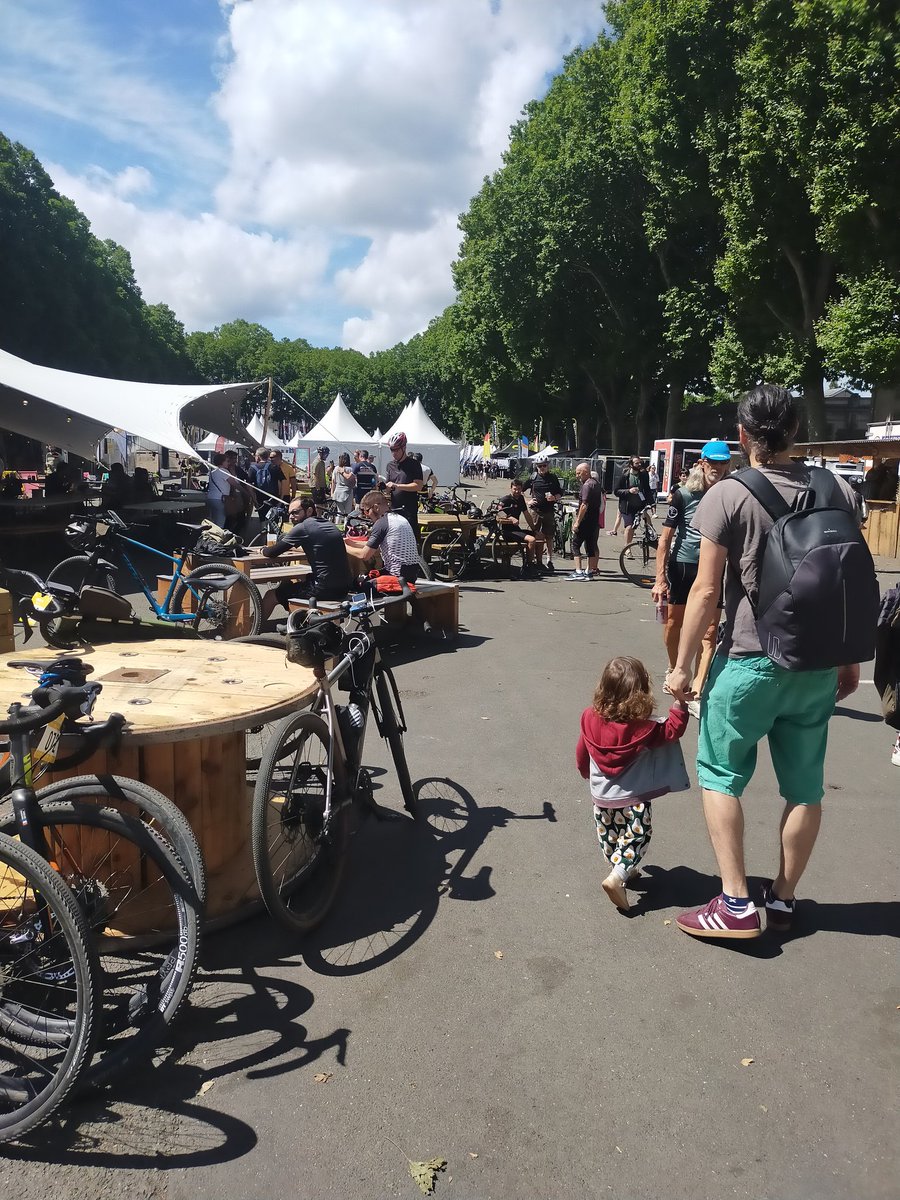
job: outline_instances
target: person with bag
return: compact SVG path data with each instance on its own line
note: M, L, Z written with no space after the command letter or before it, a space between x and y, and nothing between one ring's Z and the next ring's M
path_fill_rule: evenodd
M350 464L350 457L348 453L340 453L338 464L332 475L331 486L331 495L336 505L338 513L345 517L351 512L354 503L353 492L356 479Z
M631 458L629 466L624 472L615 493L619 500L622 517L625 528L625 538L624 549L628 550L634 538L635 526L644 510L651 502L649 478L640 456L635 455Z
M758 743L766 737L784 805L779 870L762 894L768 930L782 934L792 929L795 890L813 850L820 826L828 723L836 703L857 690L860 662L873 657L878 591L873 562L859 531L857 499L848 485L832 473L791 461L791 447L799 425L795 401L785 388L765 384L744 395L738 407L739 439L752 467L723 480L704 494L691 522L701 537L697 576L688 598L676 665L669 678L670 692L680 702L692 699L691 681L695 656L715 610L725 573L724 631L702 697L697 769L707 824L724 890L703 907L679 915L676 923L686 934L708 938L755 938L761 934L760 916L749 892L744 861L742 796L755 771Z
M575 762L582 777L590 780L594 820L601 851L611 870L601 884L610 901L620 910L628 911L627 883L637 875L652 834L652 800L670 792L689 790L690 785L679 743L690 717L683 702L675 702L665 721L652 718L654 702L647 668L636 658L619 655L608 662L597 685L592 705L582 713Z

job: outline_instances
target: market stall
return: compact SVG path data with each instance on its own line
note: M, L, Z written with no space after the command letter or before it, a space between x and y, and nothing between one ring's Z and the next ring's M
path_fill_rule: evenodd
M794 453L822 461L845 462L852 459L863 459L865 467L865 480L863 491L869 513L862 531L872 554L900 558L900 481L897 476L900 465L900 435L838 442L806 442L795 445Z

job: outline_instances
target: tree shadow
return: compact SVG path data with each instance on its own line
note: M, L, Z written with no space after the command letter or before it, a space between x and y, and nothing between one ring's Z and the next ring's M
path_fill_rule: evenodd
M557 820L553 806L547 803L535 814L518 814L500 806L479 807L471 794L460 783L444 778L421 779L415 786L420 816L414 821L382 823L367 819L352 843L342 893L325 923L304 941L303 957L310 970L327 975L355 975L371 971L400 956L421 937L434 919L441 899L477 902L494 896L490 865L484 864L468 874L478 853L491 833L517 820Z

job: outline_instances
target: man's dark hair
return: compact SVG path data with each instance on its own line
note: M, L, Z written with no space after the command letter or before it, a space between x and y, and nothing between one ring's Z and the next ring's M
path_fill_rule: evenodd
M271 453L269 449L262 447L256 451L256 456L264 461L269 459Z
M746 432L754 446L756 455L762 462L789 448L798 424L797 404L787 389L778 385L763 384L747 392L739 402L737 414L738 422Z
M364 449L359 451L360 455L363 460L368 460L369 456L369 452Z

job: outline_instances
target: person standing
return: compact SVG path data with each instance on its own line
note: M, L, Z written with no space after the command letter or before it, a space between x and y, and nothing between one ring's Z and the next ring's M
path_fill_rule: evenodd
M358 506L366 494L376 488L378 480L377 470L369 458L369 452L365 450L358 450L357 455L357 460L352 469L355 481L354 488L354 499Z
M328 496L328 480L326 470L326 462L329 452L329 446L320 446L317 450L317 457L313 463L311 472L312 476L311 483L312 499L315 504L324 504Z
M724 441L712 440L703 447L698 465L691 473L685 486L680 486L672 492L667 516L663 524L656 555L656 580L651 593L656 608L666 610L663 637L668 657L667 680L675 665L688 596L697 574L700 549L700 534L690 523L705 492L726 476L730 466L730 450ZM718 609L705 633L696 661L692 690L698 697L701 693L715 649L719 617ZM693 716L699 717L699 700L691 700L687 706Z
M391 457L385 471L385 488L391 500L392 510L400 513L406 517L415 533L418 528L418 495L423 486L422 466L407 454L407 439L405 433L397 432L388 441Z
M706 491L691 521L701 536L697 577L688 597L676 664L668 679L672 697L685 702L694 696L691 686L695 658L714 614L725 574L724 630L701 702L697 768L707 825L722 879L722 892L702 907L681 914L675 923L688 935L707 938L755 938L762 933L759 914L749 892L744 861L742 796L755 771L758 743L766 737L784 806L780 827L781 853L779 871L763 895L769 931L788 932L793 922L796 888L813 850L820 827L828 724L836 703L855 691L859 682L859 664L831 668L789 671L771 660L763 650L757 630L755 611L764 552L774 523L770 514L736 474ZM752 465L788 505L811 487L808 467L791 461L791 448L799 420L795 401L785 388L765 384L745 394L737 408L739 440ZM857 514L855 495L844 481L835 477L828 506Z
M550 470L549 463L545 461L539 461L536 466L536 473L525 487L531 491L531 501L529 505L535 527L543 536L547 556L546 571L552 574L555 570L553 558L556 528L555 503L562 497L563 488L557 475Z
M231 478L223 468L225 457L222 453L213 453L210 460L211 468L208 477L206 499L209 518L214 524L224 529L226 521L225 498L231 494L233 484Z
M650 503L650 487L648 474L640 457L635 455L631 458L629 468L624 472L616 493L622 503L622 513L625 530L625 540L624 547L630 558L629 548L633 540L636 522L640 519L644 510Z
M435 473L428 465L423 462L423 457L421 453L415 452L411 456L414 460L418 462L422 470L423 478L423 492L426 493L429 499L433 498L438 483L438 479Z
M345 452L340 454L337 466L333 472L331 484L331 494L337 508L338 513L345 518L353 508L353 490L356 478L351 467L349 454Z
M585 581L599 579L599 557L598 544L600 515L603 508L604 497L600 483L591 477L589 463L583 462L576 465L575 472L579 487L579 507L574 520L572 530L574 569L566 578L572 581ZM587 570L582 569L582 546L585 550Z
M270 457L271 461L278 467L282 476L279 487L279 498L288 505L296 494L297 488L297 473L295 467L285 461L281 450L272 450Z
M658 501L659 479L655 463L649 467L648 474L648 479L650 490L650 502L655 507Z

